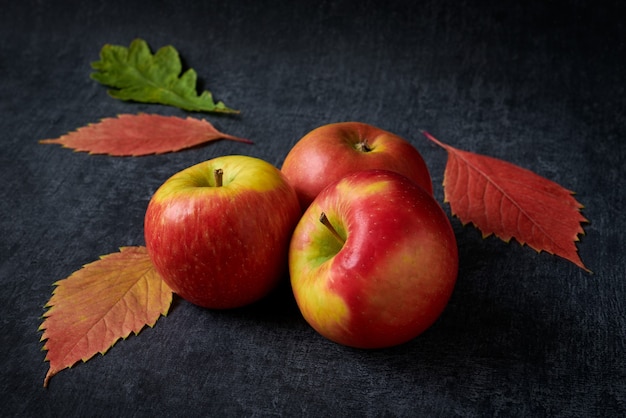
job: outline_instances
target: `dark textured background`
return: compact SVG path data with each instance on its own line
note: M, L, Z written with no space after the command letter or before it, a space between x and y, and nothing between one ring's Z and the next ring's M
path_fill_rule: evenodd
M625 37L623 1L576 1L482 2L443 0L404 2L342 1L296 2L246 1L148 2L142 7L133 1L67 2L7 1L0 12L0 291L0 415L7 416L482 416L623 416L626 412L626 310L624 164L626 160ZM45 390L41 387L47 367L38 328L55 281L123 245L143 245L143 215L150 196L169 175L195 163L223 154L238 153L259 157L279 166L290 148L300 137L317 126L348 119L370 123L404 136L421 151L431 170L437 198L441 202L445 152L420 136L423 128L451 145L511 161L576 191L590 221L578 246L582 259L595 274L589 275L567 261L493 238L483 240L477 230L452 218L460 251L459 283L445 313L431 329L408 344L388 350L362 351L341 347L318 336L301 318L287 284L263 301L247 308L226 312L205 311L176 298L169 315L139 334L117 344L106 354L59 373ZM106 89L89 79L90 65L106 42L126 46L136 37L145 38L154 50L169 43L179 50L186 66L197 70L202 88L243 113L237 117L202 115L222 131L254 140L255 145L221 142L174 154L136 158L92 156L37 142L117 114L142 112L183 116L187 113L163 106L119 102L107 96Z

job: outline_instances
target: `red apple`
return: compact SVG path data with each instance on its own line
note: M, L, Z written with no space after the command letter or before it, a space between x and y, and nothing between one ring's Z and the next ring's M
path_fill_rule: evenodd
M420 153L407 141L399 136L368 124L356 122L341 122L322 126L314 129L297 142L287 155L281 169L298 194L302 209L306 209L316 196L329 184L353 172L369 169L383 169L397 172L407 177L432 195L433 189L429 171Z
M367 170L351 174L325 188L310 205L295 229L290 245L289 266L293 293L304 318L318 332L334 342L358 348L380 348L394 346L413 339L433 324L447 305L455 284L458 270L458 252L454 233L446 214L432 196L402 175L384 170Z
M295 192L278 169L269 163L256 158L244 156L223 156L190 167L172 176L156 191L148 205L144 224L146 247L155 268L172 290L186 300L203 307L219 309L240 307L255 302L267 294L287 272L287 257L290 238L301 212Z

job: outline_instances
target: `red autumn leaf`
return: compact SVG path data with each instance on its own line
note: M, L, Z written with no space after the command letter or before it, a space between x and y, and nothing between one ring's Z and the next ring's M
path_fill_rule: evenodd
M425 131L426 137L443 148L448 152L448 159L444 175L444 199L450 206L452 214L457 216L463 224L472 223L481 230L484 237L494 234L506 242L514 238L522 245L526 244L537 251L544 251L564 258L589 272L579 257L575 243L579 234L585 234L580 223L587 222L580 212L583 206L573 198L572 192L551 181L523 168L501 160L457 149L441 142Z
M149 114L123 114L115 118L106 118L95 124L90 124L58 138L41 140L40 143L49 144L59 144L66 148L71 148L77 151L85 151L91 154L106 154L114 156L140 156L152 154L159 154L177 151L220 139L225 139L247 143L253 143L248 140L219 132L212 124L205 120L188 117L184 119L178 117Z
M44 331L40 341L46 340L44 347L48 352L45 359L51 363L44 380L44 388L48 385L50 378L60 371L73 365L80 360L85 362L99 352L103 354L120 338L125 339L131 332L138 333L147 325L152 327L161 315L167 315L172 299L172 291L162 280L154 269L145 247L122 247L119 252L103 256L99 260L86 265L67 278L56 282L52 297L46 305L47 309L40 330Z

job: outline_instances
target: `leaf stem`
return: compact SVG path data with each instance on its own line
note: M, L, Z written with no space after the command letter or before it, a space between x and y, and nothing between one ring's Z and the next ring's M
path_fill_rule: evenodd
M428 132L424 130L421 131L421 132L426 138L443 148L447 150L449 150L449 147L445 144L440 141Z

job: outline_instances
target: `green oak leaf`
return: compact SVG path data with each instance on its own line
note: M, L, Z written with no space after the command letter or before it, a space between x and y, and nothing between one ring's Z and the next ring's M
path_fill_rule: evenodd
M181 76L182 66L177 50L171 46L161 47L153 56L147 43L141 39L134 39L128 48L109 44L104 45L100 53L100 61L90 63L95 71L89 76L101 84L115 88L108 91L111 96L121 100L161 104L173 106L190 111L226 113L239 113L239 111L230 108L220 101L215 103L210 91L203 91L199 96L196 89L197 73L192 69L187 69Z

